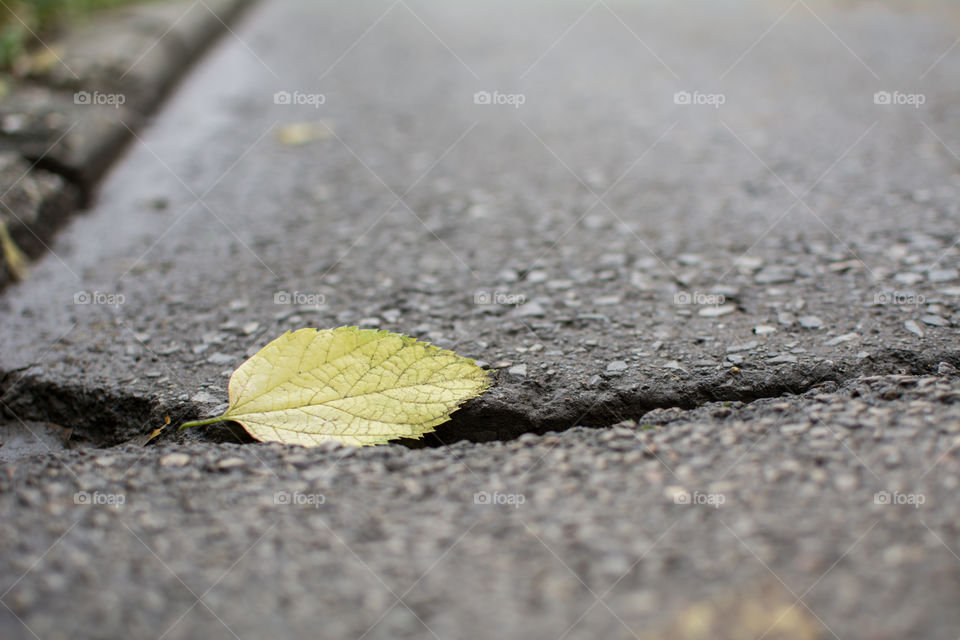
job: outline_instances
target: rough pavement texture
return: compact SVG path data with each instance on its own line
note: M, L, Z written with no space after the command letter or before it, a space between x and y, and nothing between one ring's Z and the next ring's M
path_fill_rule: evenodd
M956 507L960 302L957 173L957 12L931 3L900 10L862 3L748 3L681 7L666 3L522 4L338 4L305 1L265 2L192 76L105 184L95 210L63 233L32 279L3 295L0 363L5 419L68 427L76 444L111 445L138 438L164 423L212 413L225 400L227 376L241 360L284 329L352 324L403 331L487 363L497 370L495 389L469 405L429 443L446 447L312 450L225 442L236 437L224 427L161 436L158 446L78 450L8 463L0 476L5 548L0 616L4 637L130 635L134 637L315 637L320 619L327 637L646 637L695 637L681 618L719 593L781 590L783 619L814 621L817 638L956 638L960 566ZM798 627L780 637L809 637Z
M960 585L955 498L960 482L960 459L948 451L960 437L957 385L938 377L888 376L745 405L707 404L694 411L667 410L649 413L643 428L621 426L604 430L583 428L496 444L460 443L444 448L412 450L401 447L307 450L276 445L191 445L80 451L8 465L0 481L2 574L15 584L4 596L3 637L28 637L13 612L40 638L79 637L327 637L552 638L641 637L695 600L770 583L785 592L781 604L811 611L829 631L817 624L818 638L953 638L960 618L955 604Z

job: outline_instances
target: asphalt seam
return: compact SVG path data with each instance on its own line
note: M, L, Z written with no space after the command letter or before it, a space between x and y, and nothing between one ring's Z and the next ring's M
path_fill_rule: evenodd
M456 411L438 433L426 434L422 440L401 440L413 448L449 446L463 440L475 442L505 442L529 433L561 432L574 427L608 428L629 419L640 421L648 412L659 409L691 410L713 402L752 402L804 394L830 381L845 388L877 375L935 375L939 363L946 362L960 369L960 350L930 350L918 353L892 348L882 351L875 360L880 364L868 369L849 362L824 362L817 366L775 370L725 371L704 379L661 390L602 391L592 390L577 400L564 398L561 405L547 403L540 413L517 409L526 405L509 394L519 389L507 387L498 397L482 396ZM77 441L102 448L129 442L144 444L149 434L169 421L171 426L212 413L212 407L190 401L170 400L52 381L23 367L9 371L0 370L0 395L6 411L23 420L49 422L70 429ZM235 428L226 424L180 434L173 429L157 441L251 442Z

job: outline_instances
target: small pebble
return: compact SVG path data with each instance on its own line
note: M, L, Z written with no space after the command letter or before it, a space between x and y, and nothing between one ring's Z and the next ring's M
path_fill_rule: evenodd
M764 262L762 258L753 256L741 256L735 260L735 265L741 272L746 271L754 271L761 268Z
M788 267L776 265L770 265L757 272L754 277L754 282L758 284L771 284L793 282L796 275L794 270Z
M625 255L620 253L613 253L609 254L606 254L601 257L598 264L602 267L620 267L626 265L627 259Z
M595 302L596 306L615 306L620 304L622 300L621 296L613 295L605 296L597 297L594 302Z
M908 320L903 324L907 330L921 338L924 338L924 333L920 326L916 321L912 320Z
M935 282L935 283L952 281L960 278L960 272L955 269L937 269L927 272L927 279L931 282Z
M238 457L232 457L221 460L217 464L217 468L223 470L231 469L239 467L246 465L246 461L242 458Z
M939 327L950 327L950 322L942 317L937 315L927 315L920 318L926 324Z
M497 277L498 281L507 283L511 283L516 282L519 278L519 274L514 270L510 269L506 269L498 273Z
M545 312L542 306L535 301L524 304L518 308L518 314L522 317L540 317L544 316Z
M610 321L606 315L597 313L586 313L584 314L580 314L576 317L580 320L591 321L598 321L604 323L609 323Z
M846 493L856 490L859 485L859 480L855 475L849 474L840 474L835 479L835 485L839 491Z
M628 368L628 364L621 360L610 361L606 368L606 371L611 373L616 372L620 372L624 371Z
M807 423L794 423L790 424L785 424L780 427L780 431L785 435L799 435L804 433L810 429L810 425Z
M527 364L520 364L510 367L508 370L508 374L515 377L526 377L527 373Z
M858 339L860 334L854 333L847 333L833 338L825 342L825 346L834 346L843 343Z
M894 279L902 284L913 285L919 283L924 279L921 274L913 272L902 272L895 275Z
M759 336L764 336L772 334L776 332L776 327L771 325L767 325L758 325L753 328L753 333Z
M807 316L800 316L797 320L801 327L809 329L820 329L823 325L823 321L817 316L809 315Z
M160 458L159 462L160 466L169 467L182 467L188 464L191 459L189 455L182 453L170 453Z
M698 312L699 317L713 318L723 316L732 313L736 310L735 305L728 305L710 306L701 308Z
M653 283L647 275L639 271L633 271L630 276L629 281L632 286L643 291L648 291L654 288Z

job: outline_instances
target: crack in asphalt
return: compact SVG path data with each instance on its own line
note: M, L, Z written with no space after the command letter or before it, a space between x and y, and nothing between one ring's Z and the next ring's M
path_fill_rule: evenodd
M642 384L632 388L582 388L550 389L530 380L519 385L505 385L467 403L434 433L428 434L421 440L404 439L397 441L411 448L440 447L464 440L476 442L504 442L529 433L540 434L563 431L577 426L606 428L629 419L639 420L651 410L677 408L685 411L712 402L738 402L746 404L759 400L803 394L826 383L846 385L868 376L892 373L918 375L934 373L943 361L960 369L960 350L929 349L924 351L890 348L882 350L870 363L825 360L813 366L795 366L788 369L732 368L692 380L677 380L677 385L654 387ZM52 423L72 430L72 445L106 447L128 443L145 444L151 433L169 422L171 427L210 413L212 407L195 402L139 395L46 379L26 368L0 372L0 412L8 418ZM224 423L178 434L172 427L156 439L160 442L254 442L237 424Z

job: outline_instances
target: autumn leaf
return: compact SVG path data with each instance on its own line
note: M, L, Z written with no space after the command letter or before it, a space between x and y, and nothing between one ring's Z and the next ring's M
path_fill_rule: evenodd
M27 272L27 258L15 243L4 221L0 218L0 257L5 265L9 273L14 280L22 280L26 278Z
M696 601L674 614L666 626L654 632L640 636L639 640L741 640L745 638L765 638L769 640L819 640L825 636L823 625L816 617L779 583L764 580L760 582L741 585L725 585L723 591L712 598Z
M318 140L323 140L328 138L332 135L329 127L324 122L302 122L279 126L276 130L274 135L277 141L281 144L289 146L300 146Z
M229 406L221 416L182 424L181 429L229 420L240 423L255 439L313 446L330 440L353 445L382 444L399 437L419 438L450 418L450 413L467 400L481 394L489 385L488 373L468 359L405 335L384 331L344 327L326 330L306 329L286 333L268 344L234 371L229 383Z

